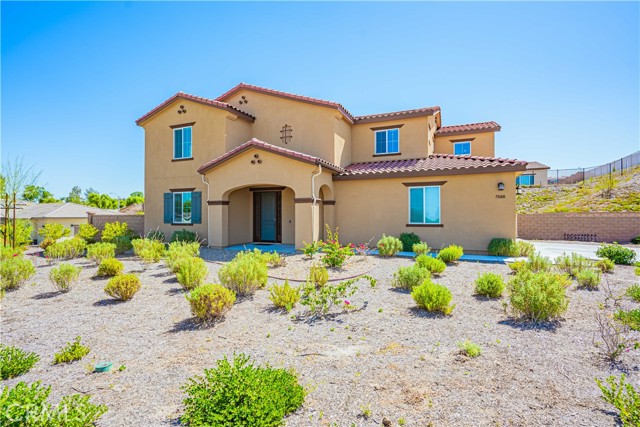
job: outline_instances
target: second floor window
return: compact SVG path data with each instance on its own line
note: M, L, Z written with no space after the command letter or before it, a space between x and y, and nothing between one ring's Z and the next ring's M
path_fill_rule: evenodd
M463 142L458 142L454 143L454 154L457 155L470 155L471 153L471 147L470 149L471 142L467 141Z
M375 131L375 154L390 154L399 153L399 128L391 129L381 130Z
M192 126L174 129L173 128L174 136L174 159L179 159L192 158Z
M173 202L174 207L173 214L173 223L177 224L182 223L190 224L192 221L192 192L174 192L173 195Z

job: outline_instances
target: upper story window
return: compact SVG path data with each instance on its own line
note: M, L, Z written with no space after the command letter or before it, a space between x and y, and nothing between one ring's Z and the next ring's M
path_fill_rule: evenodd
M392 154L399 153L399 128L395 128L393 129L379 130L375 131L375 154Z
M192 221L192 192L173 192L173 223L179 224L181 223L190 224Z
M465 141L463 142L458 142L454 143L454 154L457 155L470 155L471 153L471 142L469 141Z
M426 186L424 187L413 187L409 188L409 224L441 224L440 205L440 186Z
M178 128L173 129L174 137L174 159L181 159L192 158L192 129L191 125L186 127Z

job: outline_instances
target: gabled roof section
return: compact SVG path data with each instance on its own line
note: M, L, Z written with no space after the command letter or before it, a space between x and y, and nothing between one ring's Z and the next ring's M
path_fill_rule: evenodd
M513 159L473 156L458 156L450 154L435 154L425 158L355 163L351 164L345 168L344 172L333 178L337 180L386 178L408 176L448 175L518 171L524 171L528 162Z
M178 99L183 99L209 106L221 109L226 110L246 120L251 122L255 121L255 117L232 106L224 102L219 101L187 94L180 91L147 113L135 121L138 126L144 121L148 119Z
M255 148L263 150L304 162L323 166L336 172L342 172L343 169L321 158L270 144L255 138L253 138L245 143L210 161L204 164L198 168L197 172L203 174L209 170L226 161L250 149Z
M436 136L444 136L464 134L474 133L489 132L496 132L501 130L501 126L493 120L489 122L484 122L467 124L447 126L443 126L436 131Z
M363 116L359 116L355 117L355 124L379 122L400 119L433 115L440 112L440 106L434 106L432 107L428 107L416 109L393 112L376 114Z
M22 219L62 218L73 218L86 219L88 213L116 215L119 213L115 210L109 210L73 203L62 203L27 203L21 208L16 210L16 217ZM5 214L1 211L0 216Z
M550 169L550 167L546 165L536 161L531 161L533 162L528 162L526 169L529 170L539 170Z

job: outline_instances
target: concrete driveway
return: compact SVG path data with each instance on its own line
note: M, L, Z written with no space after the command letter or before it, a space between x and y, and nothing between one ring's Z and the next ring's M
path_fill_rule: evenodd
M536 247L536 252L540 252L544 256L551 258L552 260L564 253L569 254L573 252L577 253L589 259L598 259L596 252L601 245L601 243L589 242L578 242L556 241L533 241L527 241L531 243ZM626 247L633 249L637 255L636 260L640 262L640 247L637 245L623 245Z

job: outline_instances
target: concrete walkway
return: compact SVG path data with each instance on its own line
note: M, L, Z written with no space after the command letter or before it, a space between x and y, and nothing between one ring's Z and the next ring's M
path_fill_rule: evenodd
M599 259L596 255L596 251L601 245L601 243L589 242L577 242L555 241L527 241L534 245L536 249L536 252L540 252L543 256L551 258L552 260L564 253L569 254L573 252L577 253L589 259ZM640 259L640 248L636 245L623 245L632 249L636 252L638 261Z

